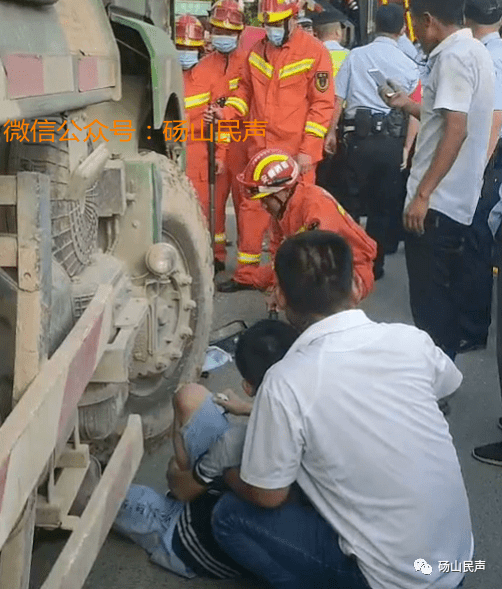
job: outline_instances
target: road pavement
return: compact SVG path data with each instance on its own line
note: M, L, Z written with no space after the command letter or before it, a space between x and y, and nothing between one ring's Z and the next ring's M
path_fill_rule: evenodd
M464 374L464 383L450 400L451 413L447 418L460 460L470 501L476 547L475 561L484 561L485 570L467 573L464 589L500 589L502 576L502 561L500 557L502 546L502 468L479 463L470 456L473 446L502 440L502 432L497 428L496 421L502 413L502 407L496 370L494 333L492 329L487 350L461 355L456 363ZM183 580L150 563L143 551L131 543L110 533L85 584L85 589L179 589L257 589L256 585L243 580L213 581L205 579ZM377 285L375 292L361 305L371 318L378 321L411 323L403 248L387 259L385 276ZM234 319L242 319L250 324L266 316L263 294L255 292L243 292L230 295L216 295L214 325L216 329ZM171 451L170 444L165 444L153 454L145 456L136 477L136 482L149 485L161 491L165 490L165 470ZM216 393L228 387L240 391L240 379L233 362L217 370L203 383ZM44 542L37 546L35 559L36 577L41 578L45 569L49 566L54 549L53 543Z

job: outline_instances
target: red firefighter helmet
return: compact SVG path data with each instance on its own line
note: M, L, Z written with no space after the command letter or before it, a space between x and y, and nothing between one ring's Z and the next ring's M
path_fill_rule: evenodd
M176 45L179 45L187 47L204 47L204 28L198 19L191 15L186 14L179 17L176 21L176 37L175 41Z
M235 31L241 31L244 27L244 17L243 13L240 9L238 3L234 0L218 0L213 6L211 10L210 21L211 24L218 27Z
M294 186L297 182L300 174L297 162L287 153L279 149L266 149L257 153L249 162L243 172L236 176L239 183L246 187L248 192L247 196L252 200L257 200L278 192L286 188Z
M259 0L258 13L258 20L265 24L278 22L284 20L290 16L298 14L299 10L299 4L298 0Z

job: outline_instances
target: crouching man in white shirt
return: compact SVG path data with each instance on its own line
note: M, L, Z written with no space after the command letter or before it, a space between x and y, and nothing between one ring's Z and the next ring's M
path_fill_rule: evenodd
M462 583L463 573L441 572L439 561L472 561L473 543L468 501L458 460L449 429L436 401L456 390L462 381L461 373L425 332L407 325L375 323L353 305L359 286L354 281L350 249L342 238L330 232L311 231L294 236L283 243L274 262L279 284L278 296L291 323L303 332L282 360L269 369L258 392L248 426L241 468L226 471L226 480L235 493L224 495L213 511L213 533L219 544L232 558L277 589L333 588L356 589L455 589ZM296 480L312 505L307 506L289 501L290 487Z

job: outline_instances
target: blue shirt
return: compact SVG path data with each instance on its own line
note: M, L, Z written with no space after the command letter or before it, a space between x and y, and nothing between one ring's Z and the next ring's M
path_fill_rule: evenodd
M502 110L502 39L498 32L493 32L482 38L481 41L488 51L493 61L496 79L495 82L495 95L494 110Z
M390 109L379 96L377 84L367 71L371 69L378 69L387 79L391 79L400 85L408 94L412 94L418 85L419 73L416 64L399 49L397 42L389 37L381 36L368 45L354 49L349 54L342 65L335 81L336 96L346 100L345 115L349 118L354 118L357 108L370 108L373 113L381 113L388 114Z
M405 33L399 37L397 42L398 46L401 50L406 55L411 59L416 62L418 54L418 50Z

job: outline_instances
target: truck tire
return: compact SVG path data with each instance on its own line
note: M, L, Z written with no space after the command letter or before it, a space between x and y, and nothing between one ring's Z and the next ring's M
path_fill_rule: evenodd
M64 268L70 277L79 274L89 262L97 243L98 218L96 206L93 202L92 190L88 193L84 204L74 201L64 199L71 172L69 162L68 143L58 140L63 136L63 132L55 132L56 141L32 142L15 141L10 143L7 174L15 174L20 171L31 171L49 174L51 178L51 214L52 248L54 257ZM45 119L56 123L59 127L63 122L63 117L53 116ZM28 121L29 126L33 121Z
M126 404L126 414L138 413L142 416L145 439L156 438L168 428L172 421L172 397L179 384L196 381L200 376L208 343L211 328L214 290L213 275L213 259L209 234L207 224L194 189L190 182L182 171L174 162L159 154L149 152L145 157L151 158L161 173L163 186L163 230L164 240L175 246L179 254L184 260L188 274L192 277L191 290L191 298L196 303L190 317L190 323L185 326L190 328L193 333L192 337L185 343L182 356L174 370L169 372L148 396L135 396L132 389Z

